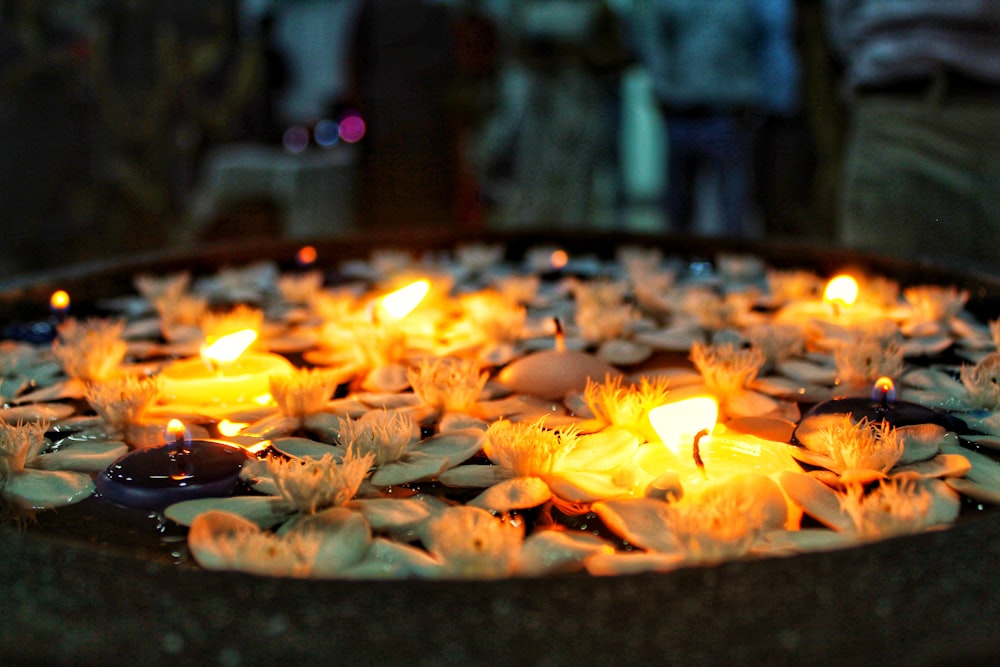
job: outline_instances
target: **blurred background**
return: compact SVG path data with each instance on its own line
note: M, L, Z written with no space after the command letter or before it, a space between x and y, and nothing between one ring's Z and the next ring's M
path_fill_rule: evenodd
M1 0L0 5L0 229L0 276L147 250L245 237L311 238L375 229L449 228L472 234L482 229L613 229L831 240L844 114L837 93L840 72L826 41L821 0L757 2L772 9L762 29L748 38L772 60L761 94L735 105L750 170L739 227L730 226L724 193L733 154L723 151L722 168L694 171L683 186L669 176L682 170L668 155L668 124L677 131L705 114L700 102L673 119L656 90L658 37L647 19L652 0L170 0ZM681 187L691 189L688 214L664 202Z

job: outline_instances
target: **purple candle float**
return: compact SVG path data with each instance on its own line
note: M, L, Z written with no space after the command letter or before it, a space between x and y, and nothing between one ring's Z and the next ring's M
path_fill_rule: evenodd
M865 419L876 424L884 420L894 427L899 427L922 424L936 424L956 433L965 433L970 431L964 421L953 416L916 403L895 400L896 390L893 381L887 377L880 377L874 384L870 397L837 397L817 404L806 413L800 423L806 423L810 417L825 415L849 414L857 421Z
M222 497L230 495L238 485L240 472L249 455L240 447L221 441L187 439L183 425L177 420L172 420L168 430L174 440L161 446L132 451L120 458L99 474L95 481L96 489L101 496L114 503L133 508L159 511L172 504L186 500L210 497Z

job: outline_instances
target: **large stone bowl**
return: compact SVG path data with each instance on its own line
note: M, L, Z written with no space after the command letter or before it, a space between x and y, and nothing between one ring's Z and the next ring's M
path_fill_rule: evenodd
M581 575L497 581L298 581L205 571L140 558L119 545L48 534L17 526L0 526L0 664L198 664L227 666L262 664L458 665L493 664L581 665L586 664L834 664L995 665L1000 651L1000 512L987 510L965 519L947 530L832 552L659 573L597 579ZM969 289L982 317L1000 316L1000 279L949 268L795 245L725 243L713 240L587 235L523 235L476 237L476 241L505 241L514 254L541 243L557 243L571 251L605 251L626 242L661 245L667 250L710 259L718 250L753 252L774 265L807 267L826 274L852 264L908 282L954 284ZM291 258L297 246L279 242L253 246L215 246L188 253L158 254L23 278L0 285L0 312L5 319L34 316L54 288L66 288L80 301L124 293L136 271L211 270L264 257ZM468 239L447 235L315 241L322 263L365 254L373 247L447 248Z

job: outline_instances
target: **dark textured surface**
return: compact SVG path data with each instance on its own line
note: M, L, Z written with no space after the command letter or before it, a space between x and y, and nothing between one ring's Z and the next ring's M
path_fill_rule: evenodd
M0 664L198 664L228 666L259 664L382 664L433 665L504 664L570 665L589 664L833 664L994 665L1000 652L1000 514L993 511L969 518L950 530L840 551L656 574L609 578L577 576L494 582L421 582L293 581L205 571L138 558L118 551L10 527L0 528L0 596L4 617L0 627ZM27 296L45 294L54 282L94 298L121 292L136 267L125 262L114 267L8 285L0 298L2 310L12 309ZM151 270L246 261L261 249L221 249L196 259L166 258L139 262ZM760 254L807 261L819 272L841 264L848 255L827 250L812 257L772 246ZM900 270L936 283L951 273L889 263L870 267L901 278ZM321 259L360 253L365 245L345 241L320 244ZM996 281L966 276L982 299L996 298ZM522 248L542 239L520 238ZM268 249L277 254L291 250L279 245ZM576 240L593 248L593 239Z
M224 666L299 663L445 665L500 663L550 665L599 664L896 664L919 665L992 664L1000 653L1000 635L995 628L1000 612L1000 515L970 520L951 530L836 552L730 564L712 568L613 578L565 577L494 582L381 582L281 580L172 567L8 530L0 531L0 589L6 617L0 627L0 653L5 664L144 664L173 662Z

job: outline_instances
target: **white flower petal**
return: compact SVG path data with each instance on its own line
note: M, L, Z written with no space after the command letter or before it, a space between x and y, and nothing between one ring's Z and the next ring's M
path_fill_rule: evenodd
M808 474L785 472L780 475L781 487L788 496L802 507L805 512L825 525L841 533L852 535L856 532L855 525L849 514L843 511L837 493L832 489Z
M742 417L729 420L725 425L728 430L754 436L771 441L785 443L790 441L796 427L795 422L785 419L774 417Z
M777 369L780 374L797 381L810 384L829 386L835 384L837 377L837 369L831 366L815 364L801 359L791 359L779 364Z
M537 531L524 540L515 572L519 576L538 576L557 573L573 572L581 569L588 558L597 554L611 554L615 551L607 542L595 536L583 533L555 530Z
M276 497L254 496L234 496L225 498L206 498L184 501L168 506L164 511L165 517L183 526L192 526L197 517L212 511L224 512L238 517L251 523L257 528L271 528L287 520L291 514L291 509L284 501Z
M566 471L556 474L550 475L546 480L551 491L561 499L574 503L588 503L606 499L619 497L628 493L628 489L623 488L614 483L608 474L573 471Z
M958 412L953 415L963 421L970 429L991 435L1000 436L1000 411L977 411L973 412Z
M511 473L502 467L491 465L463 465L442 472L438 480L446 486L459 487L482 488L491 486L511 478Z
M944 427L934 424L920 424L897 428L897 433L901 436L904 447L903 454L896 465L903 465L926 460L931 458L939 452L941 444L949 439L957 443L957 436L952 432L947 431Z
M961 509L961 499L954 489L942 480L934 479L921 481L922 486L932 493L933 502L927 524L944 526L953 524L958 519Z
M631 458L639 444L638 438L632 431L619 427L612 426L597 432L580 436L575 446L560 463L560 471L605 471L612 470Z
M440 420L437 427L439 432L443 433L455 431L462 431L468 429L476 429L484 431L488 428L488 423L482 419L465 413L455 412L450 412L443 415Z
M323 443L335 444L338 442L338 438L341 426L341 419L337 415L326 412L320 412L306 417L303 421L303 429L320 439Z
M61 471L45 471L26 469L14 474L2 489L2 495L26 507L34 509L45 509L65 506L79 502L89 497L94 491L94 485L90 476L84 473Z
M407 454L404 458L381 465L374 473L371 478L372 484L379 487L384 487L432 479L438 476L450 465L446 458L439 456L432 456L418 451L414 451Z
M939 454L933 458L904 465L897 465L891 471L892 475L903 474L912 474L924 478L963 477L971 470L971 465L965 456L956 454Z
M249 535L260 531L255 524L239 516L222 511L210 511L199 515L192 525L188 535L188 547L198 563L206 569L215 570L233 569L236 564L236 554L229 545L231 537Z
M442 501L429 497L417 497L413 498L377 498L353 500L348 507L360 512L375 531L390 533L400 539L407 541L412 541L420 537L419 528L430 518L447 505Z
M333 507L315 515L301 517L286 534L290 535L299 531L308 534L318 534L321 538L321 543L310 572L311 576L322 578L337 577L342 570L360 563L364 558L372 542L371 531L367 523L361 515L341 507Z
M790 401L800 401L808 403L817 403L832 398L832 390L828 387L778 376L768 376L762 378L758 378L750 385L752 389L771 396Z
M942 453L949 454L957 454L966 458L972 466L966 475L968 479L982 486L1000 493L1000 463L988 456L968 449L957 444L947 443L942 445Z
M123 455L128 452L128 447L125 443L118 441L79 441L58 451L40 455L31 462L32 467L42 470L63 470L88 473L93 472L99 472Z
M951 488L965 496L979 502L987 503L995 505L1000 505L1000 489L992 488L966 478L950 478L943 481Z
M350 578L376 579L395 578L436 578L445 576L443 565L421 549L382 538L376 538L372 543L364 560L342 571L342 576Z
M673 554L682 552L681 545L667 527L668 504L661 500L649 498L629 498L631 499L611 500L595 503L591 508L612 531L632 544L664 554Z
M304 459L319 459L326 455L333 455L336 460L340 460L344 454L344 449L332 445L301 437L287 437L273 440L271 444L274 450L293 458Z
M300 424L299 419L294 417L288 417L281 414L272 414L260 420L255 421L240 431L240 435L255 437L262 439L271 439L283 437L289 435L299 428ZM238 421L238 418L230 418L234 421Z
M772 398L756 391L745 389L737 389L724 397L722 406L728 415L733 418L746 417L761 417L777 414L780 410L780 404Z
M488 488L475 498L469 501L466 505L502 512L536 507L548 501L552 494L548 484L540 478L534 477L517 477L500 482Z
M54 422L69 417L74 414L75 410L73 406L65 403L38 403L29 405L22 405L6 408L0 408L0 419L12 424L23 422L33 422L45 420L50 422Z
M466 429L450 431L433 436L413 446L413 451L420 452L435 457L447 459L450 466L454 466L465 461L481 449L485 438L485 433L476 427Z

